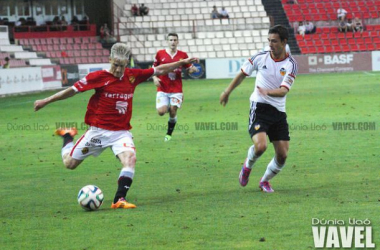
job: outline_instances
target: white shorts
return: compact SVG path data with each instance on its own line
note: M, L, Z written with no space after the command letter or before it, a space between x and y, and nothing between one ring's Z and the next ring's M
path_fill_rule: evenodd
M183 93L167 93L159 91L158 93L157 91L156 102L156 109L158 109L164 106L169 106L169 102L170 104L170 106L176 106L179 108L180 108L183 101Z
M116 131L112 131L99 128L95 127L90 127L88 131L78 139L70 153L71 157L77 160L83 160L91 155L96 157L102 153L106 148L110 147L116 156L121 153L127 151L136 152L135 147L133 142L133 138L132 134L128 130Z

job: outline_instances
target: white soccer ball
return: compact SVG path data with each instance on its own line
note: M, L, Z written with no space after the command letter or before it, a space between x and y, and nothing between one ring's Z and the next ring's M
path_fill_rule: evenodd
M84 210L91 211L97 210L102 204L104 199L103 191L102 193L101 189L94 185L87 185L80 190L78 194L78 202Z

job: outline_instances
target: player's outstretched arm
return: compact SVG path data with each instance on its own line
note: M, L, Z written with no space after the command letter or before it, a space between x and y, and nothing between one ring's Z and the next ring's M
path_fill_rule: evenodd
M226 89L221 93L220 98L220 105L221 103L224 107L227 104L230 93L246 78L246 76L243 72L239 72L232 81Z
M188 64L192 64L194 62L199 62L199 59L197 58L187 58L183 60L177 62L160 65L155 68L155 75L165 75L177 68L184 65Z
M34 110L37 111L39 110L50 103L60 100L62 100L66 99L75 95L76 93L72 87L70 87L57 93L51 96L41 100L36 100L34 104Z

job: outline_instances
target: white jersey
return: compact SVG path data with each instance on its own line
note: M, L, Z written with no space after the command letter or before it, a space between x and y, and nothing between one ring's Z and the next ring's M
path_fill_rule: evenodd
M287 43L285 49L286 49L286 53L289 53L287 54L291 55L291 51L289 46ZM263 50L264 51L271 51L270 47L269 46L265 46Z
M297 74L298 68L297 63L292 56L288 55L285 59L280 61L276 61L271 57L271 53L267 51L257 53L251 58L246 61L241 68L241 71L247 76L251 75L256 69L257 71L255 86L254 92L250 95L250 101L251 101L269 104L276 108L281 112L285 112L286 95L283 97L279 97L263 96L258 93L257 86L258 86L264 89L276 89L282 87L284 87L290 90L295 79Z

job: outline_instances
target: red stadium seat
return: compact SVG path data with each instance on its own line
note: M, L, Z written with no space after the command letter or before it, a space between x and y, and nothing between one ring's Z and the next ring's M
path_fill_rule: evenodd
M329 34L327 33L322 33L320 36L320 38L324 40L329 39Z
M332 46L328 46L325 48L325 52L327 53L331 53L335 51L334 50Z
M350 45L350 50L353 51L358 51L359 49L358 45L354 44Z
M349 52L350 51L350 47L347 45L342 45L341 47L343 52Z
M340 45L336 45L334 46L333 47L333 51L337 52L341 52L342 50Z
M296 34L296 40L298 41L303 40L303 36L299 34Z
M330 40L336 40L338 38L338 34L336 33L330 33L329 36Z
M315 47L310 47L308 53L313 54L315 54L317 52Z
M368 45L368 44L372 44L372 42L373 42L371 37L367 37L365 38L364 39L364 43Z
M338 45L339 45L339 41L334 39L335 40L331 40L331 45L335 46Z
M369 51L371 51L375 50L375 45L373 44L367 44L367 47Z
M82 37L82 43L90 43L90 41L89 37Z
M356 38L356 44L357 44L359 45L364 44L364 39L362 38Z
M343 33L338 33L338 36L337 36L340 40L342 38L346 38L346 35Z
M102 56L103 55L101 50L96 50L95 53L96 56Z
M330 40L323 40L322 44L326 47L329 46L330 46Z
M379 15L377 11L371 11L370 14L370 18L374 18L374 19L379 17Z
M367 47L366 44L360 44L359 46L359 50L362 51L367 51Z
M300 47L306 47L307 45L306 41L302 40L300 41L298 41L299 48Z
M309 52L309 51L308 47L301 47L300 50L301 48L301 53L304 54L310 53Z
M60 38L60 44L66 44L66 38Z
M97 37L90 37L90 42L93 43L97 43L98 42Z
M87 57L83 57L82 59L82 63L86 63L85 64L89 63L89 58Z

